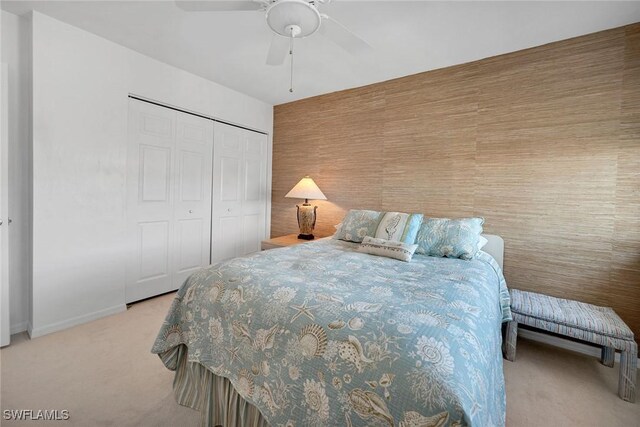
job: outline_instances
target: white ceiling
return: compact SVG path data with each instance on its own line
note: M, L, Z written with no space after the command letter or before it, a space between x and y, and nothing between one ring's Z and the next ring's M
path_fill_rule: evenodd
M1 9L18 14L34 9L147 55L275 105L304 98L467 62L640 21L640 1L612 2L471 1L465 2L400 1L355 1L335 0L319 9L341 22L371 44L374 49L365 55L352 56L318 33L299 41L296 47L294 93L289 93L289 63L276 67L266 65L265 61L271 37L262 12L184 12L171 1L3 1Z

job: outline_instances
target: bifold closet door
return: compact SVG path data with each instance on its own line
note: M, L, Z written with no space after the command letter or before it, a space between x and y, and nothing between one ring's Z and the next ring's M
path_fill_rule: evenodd
M212 263L260 250L260 243L265 237L265 228L267 193L267 135L216 122L214 128L213 204L211 245Z
M130 253L127 260L126 302L131 302L177 289L190 274L210 262L211 180L213 133L213 121L141 101L129 99L129 130L127 172L127 216Z

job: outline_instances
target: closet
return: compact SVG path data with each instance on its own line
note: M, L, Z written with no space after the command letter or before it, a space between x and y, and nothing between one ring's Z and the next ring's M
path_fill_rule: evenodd
M265 238L267 199L267 135L141 100L130 98L127 163L127 234L129 253L127 257L126 284L126 302L132 302L177 289L193 271L214 262L259 250L260 241Z

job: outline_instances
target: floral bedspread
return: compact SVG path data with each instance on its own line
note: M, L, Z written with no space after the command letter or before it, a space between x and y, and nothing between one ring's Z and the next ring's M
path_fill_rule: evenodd
M505 395L501 348L501 323L510 318L508 295L502 272L493 258L482 252L472 261L416 255L410 263L356 252L357 244L323 238L316 242L262 252L213 265L192 275L178 292L151 351L160 354L182 343L188 347L189 361L200 363L217 375L228 378L240 395L256 406L271 426L483 426L503 426L505 422Z

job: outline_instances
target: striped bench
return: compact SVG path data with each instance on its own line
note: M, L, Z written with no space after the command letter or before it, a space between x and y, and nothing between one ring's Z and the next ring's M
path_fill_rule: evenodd
M506 360L515 361L518 323L527 325L547 331L602 346L601 363L610 367L614 366L615 354L616 350L621 351L618 393L621 399L631 402L635 402L636 389L637 347L633 333L620 317L610 308L597 306L571 300L555 298L550 296L512 289L510 291L513 320L508 323L503 348Z

